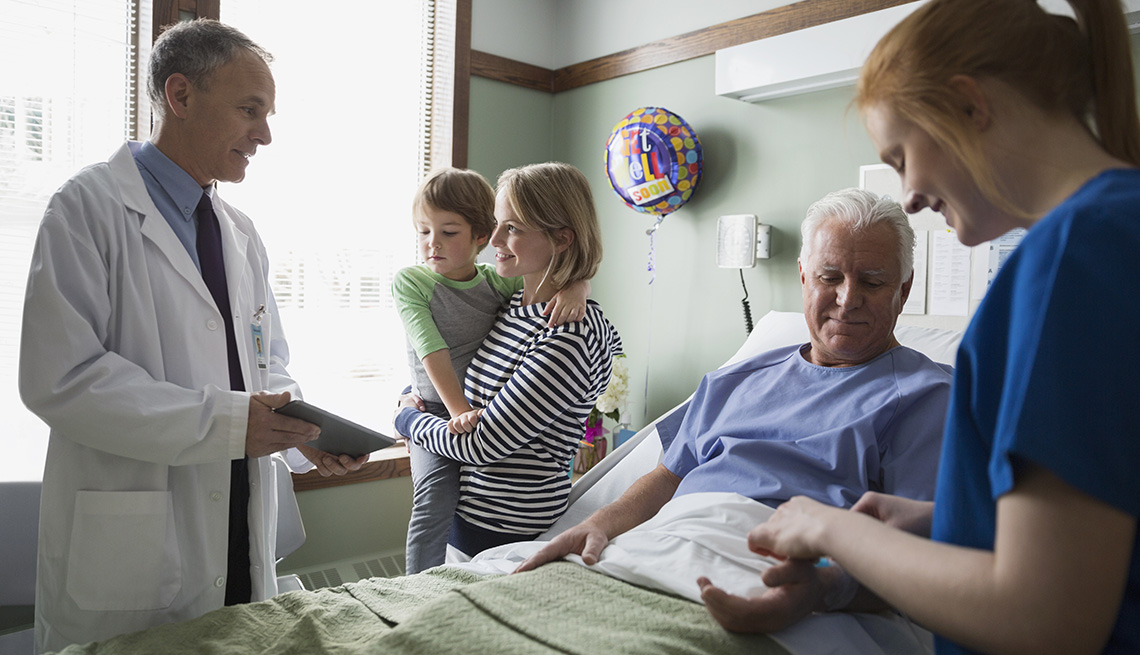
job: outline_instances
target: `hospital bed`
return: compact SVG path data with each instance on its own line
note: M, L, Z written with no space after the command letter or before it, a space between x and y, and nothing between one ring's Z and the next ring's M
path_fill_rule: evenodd
M192 621L159 627L83 647L73 646L63 652L108 655L151 653L421 653L425 652L502 653L736 653L796 655L803 653L931 653L928 634L893 613L854 615L839 613L813 616L791 629L771 636L731 634L718 626L701 605L681 597L604 575L570 562L556 562L521 575L486 575L494 571L509 571L520 556L509 546L479 555L473 562L451 564L416 575L390 579L374 578L333 588L285 593L261 603L215 611ZM620 495L634 480L657 465L662 454L654 422L642 429L574 484L569 509L542 538L557 535ZM771 312L763 318L728 364L775 347L808 341L807 329L800 313ZM895 332L900 342L923 352L936 361L952 364L961 332L901 325ZM741 536L753 522L731 528ZM538 546L520 543L520 551Z

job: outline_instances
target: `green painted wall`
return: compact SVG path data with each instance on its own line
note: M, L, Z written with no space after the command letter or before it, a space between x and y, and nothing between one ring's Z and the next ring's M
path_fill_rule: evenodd
M296 494L306 534L306 542L278 566L279 575L326 565L340 561L361 558L366 555L398 552L404 550L411 508L412 488L410 476L298 492Z
M548 156L580 167L591 181L603 229L605 257L592 291L624 338L631 371L631 419L637 428L687 397L703 374L724 362L745 339L739 271L715 267L715 221L722 214L754 213L773 228L773 258L744 271L754 320L771 309L798 310L801 306L796 262L799 224L807 205L832 189L858 184L858 165L878 162L854 112L847 112L851 88L815 93L753 105L714 95L714 57L709 56L554 95L548 126L552 146ZM690 202L662 222L656 240L656 278L651 286L648 271L650 240L645 233L655 219L626 208L609 187L603 166L604 144L612 128L625 114L640 106L662 106L684 117L702 138L705 178ZM524 97L528 110L540 106L540 100L502 83L479 79L472 83L470 164L492 179L504 167L541 160L547 155L531 145L540 138L531 114L516 123L508 105ZM521 133L512 140L486 144L487 151L475 147L475 134L508 133L503 124L519 126ZM648 366L648 414L644 392Z
M551 117L556 97L550 94L473 76L471 83L470 121L468 167L481 173L494 185L499 174L506 169L526 164L548 161L553 157L551 146L552 140Z

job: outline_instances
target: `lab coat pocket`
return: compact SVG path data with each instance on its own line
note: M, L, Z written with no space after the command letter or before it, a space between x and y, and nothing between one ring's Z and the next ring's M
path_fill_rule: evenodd
M163 609L171 604L181 587L181 559L175 532L172 496L168 491L128 491L124 492L78 491L76 498L75 517L69 552L67 592L81 609L94 611Z

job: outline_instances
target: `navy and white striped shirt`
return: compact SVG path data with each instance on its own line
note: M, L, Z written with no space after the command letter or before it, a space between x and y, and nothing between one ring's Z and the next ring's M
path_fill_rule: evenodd
M603 393L610 380L613 356L621 353L621 339L596 302L589 301L584 320L547 329L543 303L521 306L522 291L512 297L509 308L502 314L469 367L466 379L466 394L473 407L486 407L474 433L459 435L449 434L446 420L408 408L397 417L396 429L427 450L462 462L458 515L473 525L497 532L528 535L544 531L564 512L570 488L569 468L585 428L584 422L599 395Z

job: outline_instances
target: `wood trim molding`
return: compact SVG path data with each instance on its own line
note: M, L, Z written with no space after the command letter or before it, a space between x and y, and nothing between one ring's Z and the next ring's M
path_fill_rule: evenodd
M523 87L550 93L554 92L554 81L555 71L493 54L471 50L471 74Z
M339 476L323 477L315 470L302 474L292 474L294 490L298 492L394 478L411 476L410 461L406 447L402 444L398 444L373 454L371 459L358 471Z
M452 124L451 165L457 168L467 168L468 157L470 100L471 50L472 0L456 0L456 11L453 104Z
M203 18L220 19L220 0L153 0L152 9L152 41L160 35L162 28L180 21L180 11L192 12L196 18Z
M915 0L802 0L792 4L665 39L552 71L491 54L472 51L471 74L525 87L545 91L545 76L550 73L554 79L549 90L555 93L711 54L717 50L908 3Z

